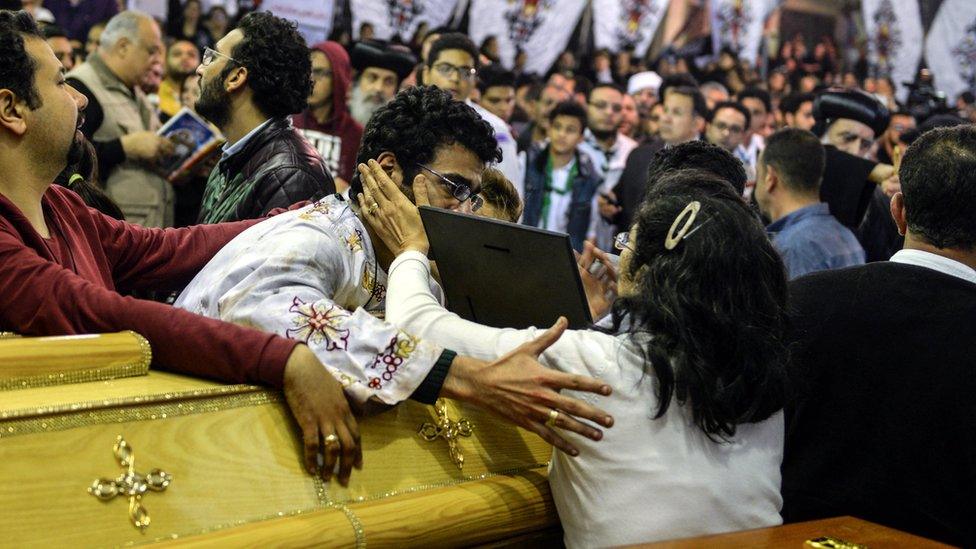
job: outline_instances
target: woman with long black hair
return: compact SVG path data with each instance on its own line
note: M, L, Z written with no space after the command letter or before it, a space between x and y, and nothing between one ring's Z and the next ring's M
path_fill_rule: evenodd
M581 452L576 458L553 454L549 478L568 547L613 546L777 525L781 522L780 470L784 435L783 407L788 353L785 345L787 282L783 264L751 209L725 181L702 171L682 171L658 180L629 232L617 237L621 254L618 296L612 307L612 329L569 330L539 359L543 364L562 371L598 377L614 388L611 397L580 396L607 410L616 420L599 444L567 432ZM366 187L364 217L392 251L401 252L389 270L386 319L418 336L484 359L499 356L540 333L537 329L496 329L466 321L443 308L430 293L426 238L415 208L381 173L365 177ZM550 411L550 424L562 428L574 421L557 409ZM413 188L420 204L424 189Z

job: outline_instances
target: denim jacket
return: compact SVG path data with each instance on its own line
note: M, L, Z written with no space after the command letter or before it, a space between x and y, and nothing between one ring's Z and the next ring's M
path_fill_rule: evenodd
M594 196L600 186L601 180L588 156L577 150L575 154L575 160L577 164L577 176L571 184L572 192L567 227L573 249L581 251L591 221ZM546 188L546 165L550 148L546 148L530 147L527 154L524 194L524 209L522 223L531 226L539 226L545 195L549 192Z

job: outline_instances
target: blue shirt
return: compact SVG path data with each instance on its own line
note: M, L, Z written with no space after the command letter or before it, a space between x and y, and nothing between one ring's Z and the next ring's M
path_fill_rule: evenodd
M853 233L832 216L826 203L818 203L795 211L770 224L767 229L774 245L779 252L787 268L789 278L793 279L811 272L841 268L865 263L865 252Z

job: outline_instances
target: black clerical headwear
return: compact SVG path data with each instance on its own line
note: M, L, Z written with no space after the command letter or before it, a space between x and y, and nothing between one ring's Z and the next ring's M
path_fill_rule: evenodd
M816 123L812 131L819 136L823 136L832 123L840 119L848 119L858 121L872 128L877 136L881 135L887 128L890 116L887 108L875 97L859 90L840 88L830 88L817 95L813 105L813 113Z
M401 46L388 44L380 41L366 41L355 44L350 54L351 62L356 71L362 71L369 67L376 67L390 70L396 73L399 80L403 80L414 68L417 61L408 48Z

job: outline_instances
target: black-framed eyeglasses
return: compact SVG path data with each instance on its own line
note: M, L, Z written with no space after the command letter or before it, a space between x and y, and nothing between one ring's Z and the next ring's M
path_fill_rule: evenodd
M221 53L209 47L206 47L202 56L201 61L203 66L208 66L214 61L217 56L223 57L238 64L243 66L243 64L231 57L227 55Z
M477 74L477 70L472 67L459 67L446 62L439 62L433 65L433 69L445 78L450 78L452 74L456 73L459 79L463 81L470 81L474 79Z
M453 197L462 203L470 199L472 211L478 211L484 204L482 197L475 193L473 193L471 188L466 184L456 183L440 173L425 165L417 163L419 167L429 172L441 180L451 189L451 193Z

